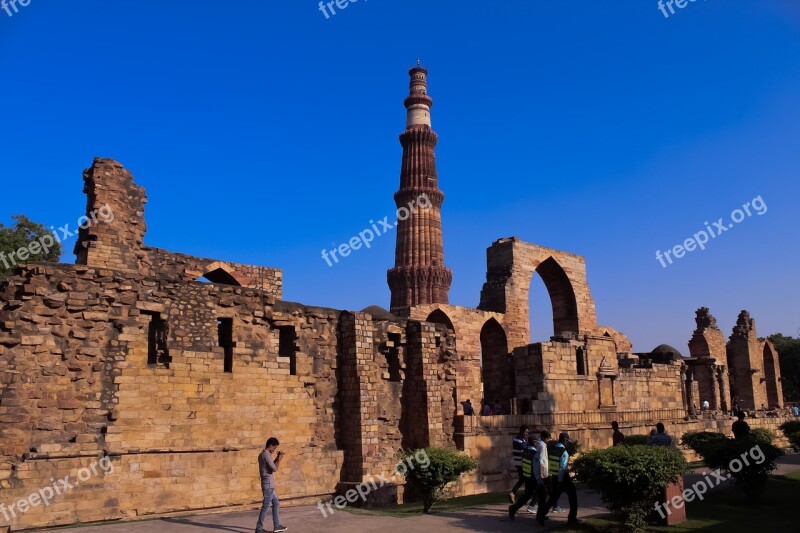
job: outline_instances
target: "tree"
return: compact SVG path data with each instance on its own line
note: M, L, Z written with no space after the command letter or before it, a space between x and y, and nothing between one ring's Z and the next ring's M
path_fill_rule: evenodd
M669 484L677 482L688 469L688 465L678 450L670 447L633 445L591 450L576 458L572 467L577 480L584 483L592 490L599 493L610 509L621 516L625 531L636 532L644 530L647 518L663 496L663 491Z
M767 338L773 342L778 352L782 381L783 394L786 401L795 402L800 402L800 338L787 337L780 334L773 334Z
M0 279L6 277L12 273L18 263L30 261L58 262L61 254L61 245L57 238L41 224L30 220L24 215L20 214L12 217L14 221L13 226L7 227L0 223ZM20 258L20 249L25 251Z
M425 449L407 452L401 457L404 462L412 461L420 454L426 455L429 460L428 466L409 469L402 472L407 482L418 490L423 500L423 512L428 513L431 508L441 497L443 489L447 484L457 480L462 474L474 470L477 466L477 461L466 454L444 448L430 447Z

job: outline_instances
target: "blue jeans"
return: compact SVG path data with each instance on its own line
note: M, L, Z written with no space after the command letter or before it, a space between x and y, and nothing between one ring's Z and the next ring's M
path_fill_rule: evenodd
M272 516L274 528L280 527L279 516L279 500L273 488L266 488L262 487L263 497L263 501L257 524L257 529L263 529L264 522L266 519L269 508L272 507Z

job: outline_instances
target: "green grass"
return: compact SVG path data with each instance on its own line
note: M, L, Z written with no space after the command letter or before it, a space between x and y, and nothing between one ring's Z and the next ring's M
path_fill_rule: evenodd
M466 508L508 502L508 491L504 492L488 493L454 498L437 502L430 511L430 514L435 514L441 512L449 512ZM398 506L367 509L360 509L355 507L347 506L342 510L358 515L376 515L389 516L401 518L404 517L419 516L423 514L423 506L422 502L416 502Z
M800 470L784 476L771 477L762 499L762 504L756 507L746 507L743 492L735 488L716 489L708 492L704 500L687 503L687 521L682 524L668 527L649 527L648 531L664 533L677 533L701 531L705 533L750 533L761 531L797 531L797 514L796 507L800 499ZM554 529L560 533L587 532L608 533L618 528L619 524L612 515L603 515L584 519L579 526L566 526Z

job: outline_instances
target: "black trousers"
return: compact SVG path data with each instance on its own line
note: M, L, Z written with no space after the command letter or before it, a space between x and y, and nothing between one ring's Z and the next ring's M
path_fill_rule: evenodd
M562 492L566 492L569 502L570 509L567 519L571 521L577 519L577 494L576 489L572 480L568 475L565 475L563 480L559 482L557 476L551 476L553 490L549 501L547 504L543 515L539 515L537 511L537 518L541 516L545 516L556 503Z
M538 507L537 516L546 505L547 501L546 494L547 494L545 484L539 485L535 479L525 479L525 492L522 497L517 498L515 503L510 507L515 513L531 499L536 498Z
M511 490L511 492L516 493L520 487L522 487L525 483L525 479L523 475L523 471L521 466L517 466L518 480L515 484Z

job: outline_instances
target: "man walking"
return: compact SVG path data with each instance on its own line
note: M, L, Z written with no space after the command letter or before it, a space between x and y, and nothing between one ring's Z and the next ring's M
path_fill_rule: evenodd
M543 514L537 516L537 521L543 526L549 510L555 507L556 503L562 492L566 492L569 502L570 508L568 516L568 523L577 523L577 494L568 469L569 453L566 447L571 441L567 432L563 432L559 435L559 439L554 448L556 452L549 457L550 466L549 468L552 473L556 471L559 473L551 475L552 483L552 494Z
M255 533L266 533L263 527L270 506L272 507L273 531L276 533L287 531L287 527L280 525L279 516L279 501L275 491L275 487L273 475L278 469L284 454L282 451L278 452L277 457L273 462L272 455L277 449L279 445L278 439L274 437L270 437L266 443L265 449L259 454L258 459L260 477L263 496L263 501L255 531Z
M523 452L521 458L521 463L522 475L525 481L525 491L522 497L516 499L516 502L509 506L509 518L513 521L517 511L535 495L537 491L537 485L534 473L538 468L538 453L537 440L532 436L528 438L528 445Z
M509 493L509 497L511 504L515 503L517 490L525 484L525 477L523 476L522 461L522 455L526 448L529 432L529 427L526 425L522 425L517 436L515 436L512 442L512 461L518 475L518 479Z

